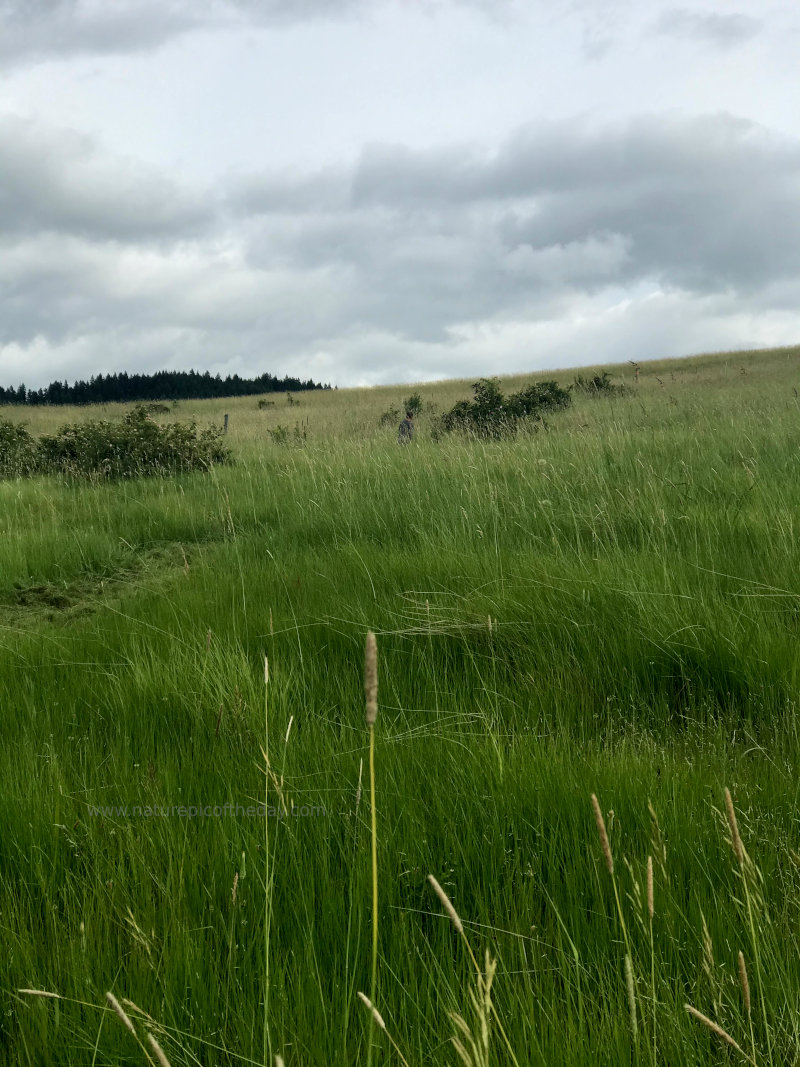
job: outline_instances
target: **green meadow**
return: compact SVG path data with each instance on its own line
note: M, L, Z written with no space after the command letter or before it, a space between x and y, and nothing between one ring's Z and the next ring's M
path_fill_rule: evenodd
M424 384L416 440L403 449L379 416L412 392L411 386L278 395L261 411L256 398L182 403L158 421L228 422L233 462L205 473L110 483L39 477L0 481L0 1063L12 1065L393 1065L800 1064L800 348L712 355L609 369L623 396L574 395L573 407L512 440L431 439L432 414L469 395L469 381ZM378 638L378 714L374 732L378 907L373 909L369 732L365 724L364 651L368 630ZM41 433L84 418L121 418L123 407L0 409L0 415ZM375 1001L382 1027L357 994L372 997L373 921L378 923ZM508 392L538 378L570 383L576 371L503 379ZM111 991L134 1033L106 998Z

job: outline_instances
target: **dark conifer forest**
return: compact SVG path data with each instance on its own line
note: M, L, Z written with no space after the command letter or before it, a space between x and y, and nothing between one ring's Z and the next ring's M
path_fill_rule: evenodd
M166 400L203 399L329 388L313 381L290 377L278 378L268 373L249 379L234 375L223 378L218 374L213 377L209 372L161 370L152 374L135 374L121 373L92 376L89 381L80 380L71 385L67 382L54 381L39 390L27 389L24 384L15 387L0 387L0 404L51 405Z

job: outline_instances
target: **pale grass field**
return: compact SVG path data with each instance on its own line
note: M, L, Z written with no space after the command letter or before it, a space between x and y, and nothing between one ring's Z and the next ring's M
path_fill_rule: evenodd
M268 430L280 425L306 427L311 439L349 440L375 436L380 415L392 406L399 407L412 392L419 392L425 402L433 403L440 412L448 409L457 401L471 396L471 379L456 379L408 385L314 391L295 394L295 406L289 406L285 393L221 399L180 401L172 414L155 416L158 421L195 419L199 425L222 424L224 413L229 413L230 442L247 447L269 441ZM599 364L577 369L545 371L523 375L500 376L503 392L512 393L535 381L554 379L566 387L579 374L589 377L606 369L616 381L635 391L636 397L647 405L681 407L700 389L703 412L714 411L712 391L743 386L743 398L759 397L765 390L773 390L776 380L791 375L800 353L800 348L791 348L708 354L675 360L641 362L637 380L633 364ZM80 407L0 408L3 417L26 424L33 433L52 433L65 422L118 417L132 405L110 404ZM577 409L558 420L562 431L581 429L586 417ZM274 401L274 408L258 410L259 399ZM427 419L420 419L423 434ZM721 394L720 401L725 404L729 398Z

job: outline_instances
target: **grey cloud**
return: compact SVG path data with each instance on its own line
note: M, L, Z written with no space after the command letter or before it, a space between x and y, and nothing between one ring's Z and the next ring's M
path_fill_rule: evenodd
M763 26L762 21L753 17L739 13L697 12L682 8L674 8L663 11L653 28L656 34L695 41L703 41L722 48L730 48L750 40L759 34Z
M231 250L231 242L197 241L174 246L123 246L50 233L25 238L19 237L0 242L0 346L28 347L39 342L55 349L80 343L82 339L108 335L143 336L182 331L227 351L247 336L277 352L297 345L299 339L342 329L341 312L348 296L336 271L330 268L296 270L274 266L256 270ZM5 355L0 355L0 373L4 369Z
M339 382L490 370L494 352L508 370L534 363L534 352L557 352L560 361L586 362L585 347L593 335L610 354L617 337L620 357L675 354L669 345L737 343L782 342L800 290L800 144L775 137L752 123L721 113L694 120L648 115L623 125L599 127L575 121L525 127L493 151L469 145L426 151L372 145L352 167L241 177L204 205L150 176L129 177L124 200L135 223L109 241L109 219L119 213L120 191L107 177L114 169L88 142L0 129L0 153L14 164L0 182L0 296L5 310L0 336L0 365L73 351L76 363L113 349L119 369L137 348L166 365L177 351L186 364L258 369L298 369L328 378L336 366ZM670 316L693 316L694 332L667 326ZM641 352L648 322L659 334L655 350ZM99 216L93 207L102 193L108 197Z
M746 181L766 164L794 168L800 158L800 146L792 143L783 144L751 121L723 113L689 119L646 115L617 126L592 125L585 121L534 124L520 130L495 152L485 152L469 146L422 151L390 146L378 146L365 150L351 180L355 202L404 205L522 199L553 193L573 193L613 184L633 184L652 179L678 184L678 190L698 182L725 181L729 171L733 180Z
M87 3L80 0L0 0L0 58L7 64L30 58L37 59L85 53L135 52L157 46L172 36L192 28L202 22L190 5L176 0L159 4L134 0L120 0L113 3Z
M161 175L147 171L132 162L105 156L88 137L6 115L0 117L0 158L3 162L0 177L0 233L28 233L50 230L104 239L129 240L165 240L196 231L209 221L209 207L195 194L186 192Z
M266 182L259 202L257 179L250 179L249 203L262 213L259 235L250 244L257 262L275 258L298 265L327 262L349 267L371 293L360 301L374 313L398 319L411 307L410 323L437 321L442 330L453 317L511 306L533 289L538 293L569 285L584 289L654 277L664 284L706 293L721 288L759 289L774 279L800 273L800 146L774 138L753 123L723 114L688 120L649 116L618 127L595 129L584 123L561 123L523 129L493 154L468 146L422 152L395 147L370 147L352 171L311 176L295 190L274 180Z
M342 17L362 7L366 0L204 0L203 4L184 0L32 0L0 0L0 58L7 63L88 53L128 53L154 48L173 37L203 26L221 26L243 21L258 24L285 24L323 17Z
M244 23L265 26L282 26L320 19L339 19L369 13L392 0L202 0L22 0L0 0L0 61L10 64L81 54L128 53L152 49L175 37L201 27L219 27ZM423 9L460 5L474 8L495 19L506 17L516 11L521 0L428 0Z
M351 179L348 174L337 168L330 167L312 174L300 172L265 175L252 174L233 178L228 181L224 193L229 208L237 215L261 215L287 213L298 214L343 210L347 208L350 196Z
M526 175L537 209L528 219L511 217L505 228L506 239L512 244L521 241L535 247L584 240L591 234L614 233L626 239L630 254L622 276L628 280L644 276L657 277L665 284L705 292L730 286L746 290L760 288L773 279L800 272L800 146L774 139L755 125L724 115L683 122L642 120L615 134L566 139L561 145L551 134L539 147L527 137L516 147L506 151L500 186L523 188Z

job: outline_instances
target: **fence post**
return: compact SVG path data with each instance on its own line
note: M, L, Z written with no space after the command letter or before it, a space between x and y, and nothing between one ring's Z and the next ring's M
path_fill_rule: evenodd
M224 415L224 433L227 434L228 430L228 424L229 416L226 412Z

